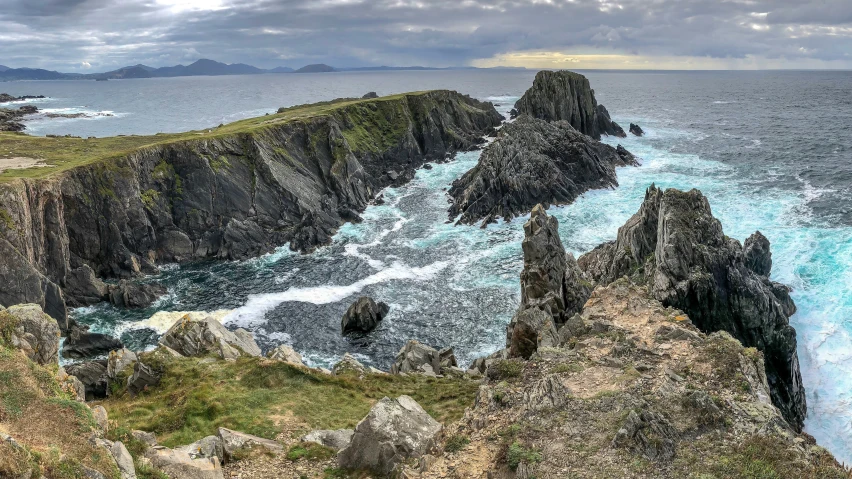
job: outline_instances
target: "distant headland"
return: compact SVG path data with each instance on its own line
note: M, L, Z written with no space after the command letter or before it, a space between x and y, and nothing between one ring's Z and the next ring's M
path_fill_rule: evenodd
M228 64L208 59L201 59L189 65L179 65L157 68L141 64L129 66L106 72L89 74L73 73L64 73L50 70L33 68L11 68L0 64L0 81L39 80L104 80L173 77L265 74L286 73L324 73L350 71L454 70L475 70L477 67L449 67L443 68L416 66L375 66L348 68L338 68L324 64L310 64L297 69L281 66L269 69L264 69L241 63ZM493 69L512 69L525 70L525 68L507 67L494 67Z

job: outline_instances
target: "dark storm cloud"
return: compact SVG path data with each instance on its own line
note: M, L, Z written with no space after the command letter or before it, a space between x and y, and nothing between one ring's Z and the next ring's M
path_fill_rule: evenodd
M158 66L189 62L204 57L230 62L243 62L267 67L322 62L339 66L386 65L460 65L513 52L534 51L555 51L579 54L627 54L647 57L762 58L783 60L791 64L812 65L816 62L852 67L852 3L847 0L620 0L497 0L363 0L0 0L0 64L70 70L86 68L104 70L140 62Z

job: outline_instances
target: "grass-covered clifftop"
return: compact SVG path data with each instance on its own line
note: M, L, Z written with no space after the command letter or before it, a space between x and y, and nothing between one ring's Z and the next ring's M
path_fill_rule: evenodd
M493 106L447 90L395 95L376 99L346 100L283 109L278 113L205 130L179 134L91 139L69 138L40 138L17 134L0 134L0 161L37 161L41 166L5 171L0 180L0 281L16 286L0 291L0 304L37 303L61 322L65 316L65 304L87 304L102 290L96 277L126 278L155 271L158 263L208 258L240 259L262 254L288 243L293 250L306 251L329 242L337 227L354 219L383 187L404 182L426 161L443 159L454 152L474 148L502 119Z

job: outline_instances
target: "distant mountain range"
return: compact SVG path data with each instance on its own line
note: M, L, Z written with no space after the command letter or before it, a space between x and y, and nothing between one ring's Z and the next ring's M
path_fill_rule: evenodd
M346 68L337 68L324 64L311 64L295 70L288 67L278 67L270 69L263 69L241 63L227 64L207 59L201 59L189 65L179 65L167 67L155 68L140 64L125 67L107 72L90 74L70 73L63 73L49 70L26 68L10 68L0 64L0 81L31 80L50 80L77 79L104 80L194 76L241 75L279 73L320 73L344 71L389 71L412 70L442 70L477 69L473 67L461 67L437 68L417 66L405 67L391 67L387 66ZM495 67L499 69L524 69L512 67Z

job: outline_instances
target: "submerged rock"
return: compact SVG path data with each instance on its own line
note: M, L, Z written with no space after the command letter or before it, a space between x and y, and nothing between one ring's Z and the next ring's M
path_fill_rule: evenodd
M341 468L360 470L365 469L384 476L394 474L405 461L418 458L432 451L435 447L442 428L441 424L434 420L418 403L408 396L401 396L396 399L384 398L376 403L365 418L357 425L349 445L338 454L338 463Z
M261 356L261 351L250 332L240 329L232 332L226 328L217 320L211 317L196 319L190 315L186 315L175 323L161 338L158 344L168 347L184 356L198 356L213 353L224 359L235 359L241 356Z
M612 121L606 109L597 103L594 93L587 78L580 74L568 71L540 71L536 76L533 84L515 104L516 116L526 114L547 121L567 120L577 131L596 139L600 139L602 135L626 136L622 128Z
M619 229L617 240L598 247L580 258L579 262L582 269L599 283L607 284L624 275L631 274L638 280L647 281L653 296L664 304L683 310L698 328L704 332L727 331L746 346L756 348L764 353L766 373L771 391L772 401L795 430L801 431L806 411L806 401L796 349L796 334L788 318L796 311L787 287L766 278L772 265L768 239L757 233L747 240L745 248L736 240L724 235L721 224L712 214L708 200L698 191L660 190L652 185L648 190L640 210Z
M382 321L389 311L389 307L386 303L380 302L376 303L372 298L364 296L359 298L348 308L341 321L341 327L343 335L353 332L360 332L365 333L371 331L377 327L379 322Z
M498 139L484 149L476 166L454 182L449 192L454 201L448 213L452 220L460 215L458 223L469 224L482 220L484 224L503 218L507 221L527 213L537 204L569 204L587 190L617 187L616 167L639 164L624 148L617 149L582 134L565 121L549 122L522 115L516 122L503 126L498 135Z

